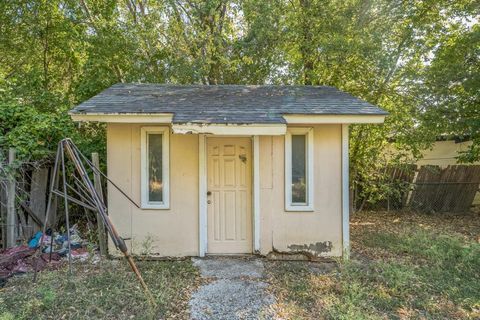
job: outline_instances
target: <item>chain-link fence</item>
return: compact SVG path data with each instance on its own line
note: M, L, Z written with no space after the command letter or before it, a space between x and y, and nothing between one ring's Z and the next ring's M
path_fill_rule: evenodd
M423 212L464 212L480 207L480 165L451 165L444 167L433 165L413 166L393 167L386 169L385 178L371 189L377 192L376 197L371 197L357 188L353 196L353 210L411 210Z

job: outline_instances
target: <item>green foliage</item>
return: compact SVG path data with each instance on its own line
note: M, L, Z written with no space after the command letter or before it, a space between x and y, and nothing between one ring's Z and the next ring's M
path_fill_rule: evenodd
M57 113L41 112L29 105L22 105L11 103L0 103L0 148L5 150L12 146L16 149L18 159L25 160L37 160L47 158L52 158L57 146L58 141L65 137L71 137L86 152L91 152L96 151L103 154L105 150L102 137L103 129L97 125L89 125L87 129L83 128L78 128L71 120L65 111Z
M2 104L2 120L10 111L3 108L25 108L25 114L18 123L0 124L2 147L17 146L25 157L38 157L54 149L57 140L66 135L75 136L74 127L66 115L68 109L117 82L135 82L224 84L296 84L333 85L388 110L390 114L383 126L356 125L351 127L351 182L367 195L389 194L388 184L371 189L375 181L382 180L380 168L390 164L413 161L420 156L420 151L430 145L439 134L469 137L475 142L460 160L471 162L479 159L479 36L478 5L474 0L447 1L333 0L278 0L148 1L46 0L24 1L0 1L0 100ZM76 137L83 146L98 151L104 150L104 143L97 126L84 126Z
M426 72L426 83L427 89L423 97L427 104L435 106L425 114L423 121L436 125L438 131L447 136L456 136L463 138L471 139L473 143L468 150L462 153L459 159L463 162L472 162L480 160L480 26L478 22L470 28L457 24L450 27L451 31L442 38L431 65Z
M421 156L420 151L430 146L437 136L447 134L473 137L474 144L462 159L466 161L478 161L478 136L480 121L478 95L480 84L472 79L478 78L478 55L479 42L474 36L478 31L478 21L474 18L479 12L473 1L348 1L333 1L299 0L286 2L284 6L285 20L284 42L288 76L286 80L295 83L331 85L347 91L383 108L390 113L383 126L369 125L355 125L351 127L350 134L351 181L356 195L370 203L382 200L394 191L390 185L379 183L387 178L385 168L391 165L412 163ZM432 78L440 78L445 82L465 79L459 86L464 93L459 101L459 94L444 83L439 83L436 92L433 85L425 86ZM457 45L449 50L445 49L444 38ZM444 72L444 65L452 72ZM449 57L445 51L456 57ZM441 106L439 101L446 100Z

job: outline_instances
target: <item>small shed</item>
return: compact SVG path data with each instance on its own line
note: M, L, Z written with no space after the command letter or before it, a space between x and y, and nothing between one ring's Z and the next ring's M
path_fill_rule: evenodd
M298 252L316 256L340 256L349 250L349 168L348 159L349 123L382 123L387 113L381 109L333 87L321 86L219 85L212 86L194 85L117 84L75 107L70 113L73 120L105 122L107 126L107 162L108 176L136 201L138 208L130 203L113 188L108 188L108 207L109 215L123 237L127 238L133 253L140 253L148 246L150 255L167 256L204 256L208 254L268 254L272 252Z

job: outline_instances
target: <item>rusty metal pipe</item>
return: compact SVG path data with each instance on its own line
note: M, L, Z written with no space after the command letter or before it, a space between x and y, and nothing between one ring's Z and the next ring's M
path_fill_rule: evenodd
M130 254L128 253L128 249L123 239L119 235L107 214L107 209L103 201L98 194L92 182L88 176L88 174L81 160L81 153L69 138L62 140L63 146L70 159L74 164L78 174L79 174L82 181L89 193L106 227L115 245L123 254L130 266L132 270L136 275L149 301L152 305L156 306L155 300Z

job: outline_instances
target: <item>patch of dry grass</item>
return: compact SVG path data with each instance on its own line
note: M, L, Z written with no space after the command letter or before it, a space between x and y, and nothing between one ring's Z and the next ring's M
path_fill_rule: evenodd
M105 260L95 266L89 263L77 263L73 265L73 276L69 279L67 269L63 268L56 271L46 271L39 273L38 283L33 284L31 275L18 276L10 279L5 287L0 292L0 319L156 319L160 318L177 319L188 319L188 302L191 293L200 283L200 277L190 260L180 261L140 261L138 265L147 284L158 303L158 307L154 309L150 306L136 278L123 260Z
M269 280L278 299L276 308L284 319L474 319L480 318L480 245L478 239L480 232L480 216L476 214L455 215L445 214L426 215L406 213L381 213L374 212L354 215L351 222L352 238L352 259L346 263L339 263L338 270L319 272L309 264L296 262L272 262L269 268Z

